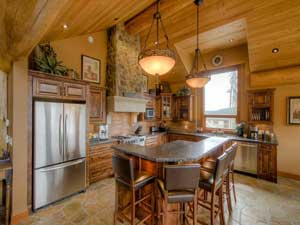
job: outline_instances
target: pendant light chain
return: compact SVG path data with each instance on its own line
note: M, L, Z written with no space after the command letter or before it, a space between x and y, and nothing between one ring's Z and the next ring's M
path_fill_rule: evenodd
M176 62L176 55L175 51L169 48L169 39L164 25L162 19L160 11L160 0L156 0L156 12L154 13L151 25L146 37L143 48L138 57L139 64L144 71L149 74L157 76L163 75L167 73L175 66ZM148 41L149 41L153 26L155 26L154 30L156 30L154 34L156 39L153 47L147 48ZM161 27L164 33L164 37L166 40L167 48L161 48L160 35L159 30Z

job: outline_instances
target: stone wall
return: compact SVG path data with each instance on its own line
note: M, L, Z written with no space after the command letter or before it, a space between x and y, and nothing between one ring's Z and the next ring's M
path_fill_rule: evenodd
M118 24L108 30L108 44L107 67L107 75L106 82L108 89L108 95L111 96L115 95L120 96L128 95L132 94L141 95L144 89L143 82L144 73L138 64L138 55L140 51L140 41L138 36L132 36L127 33L125 29L123 24Z
M3 149L6 149L6 142L5 137L6 139L7 129L5 123L2 119L7 118L7 76L4 72L0 71L0 157L2 154Z

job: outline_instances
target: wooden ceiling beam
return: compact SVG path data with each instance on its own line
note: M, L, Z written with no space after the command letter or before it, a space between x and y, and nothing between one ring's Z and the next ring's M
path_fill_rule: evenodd
M6 72L10 70L12 62L20 57L25 56L30 53L33 47L37 45L44 35L58 14L60 13L64 6L64 4L71 0L53 0L49 1L45 0L23 0L21 4L19 0L5 0L1 2L0 32L1 39L0 40L0 69Z

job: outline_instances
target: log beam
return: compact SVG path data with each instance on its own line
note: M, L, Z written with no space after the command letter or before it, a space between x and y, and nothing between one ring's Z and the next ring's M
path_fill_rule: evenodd
M68 0L25 0L21 1L15 0L3 0L0 4L0 69L7 72L11 69L12 61L29 54L33 47L37 45L50 27L56 17L61 11Z

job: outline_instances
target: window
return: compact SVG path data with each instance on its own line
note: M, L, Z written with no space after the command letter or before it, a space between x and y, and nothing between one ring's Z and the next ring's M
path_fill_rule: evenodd
M215 73L211 76L211 79L205 87L204 90L204 111L205 127L208 129L226 129L230 130L235 129L237 121L238 94L238 69L231 69L231 70Z

